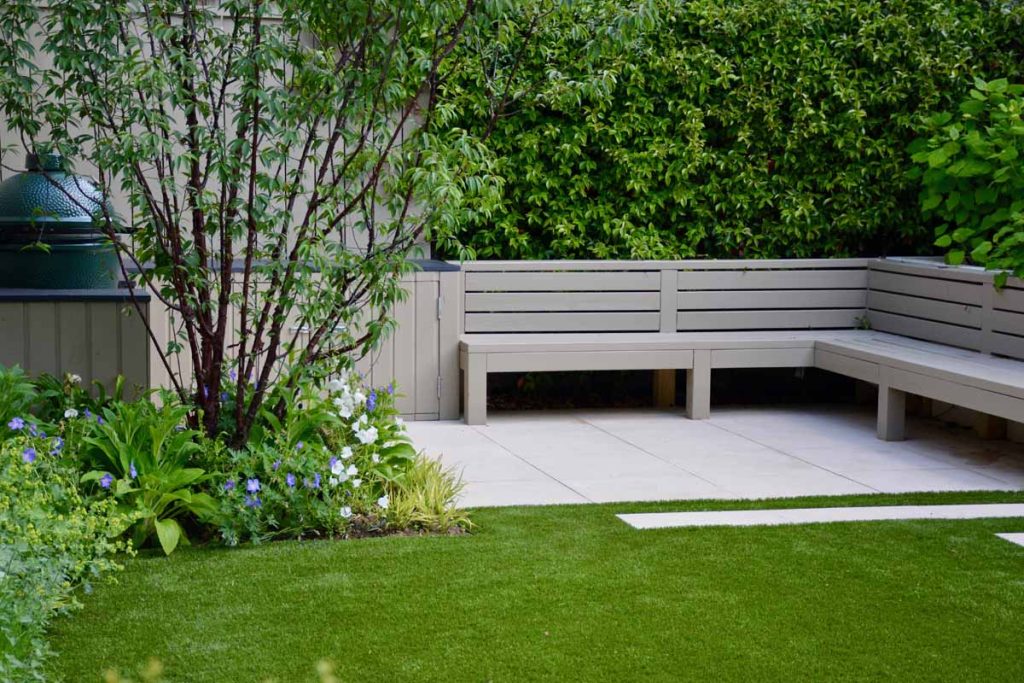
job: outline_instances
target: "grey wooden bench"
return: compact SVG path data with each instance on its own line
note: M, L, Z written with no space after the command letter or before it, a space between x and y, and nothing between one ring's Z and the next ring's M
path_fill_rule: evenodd
M463 371L464 413L467 424L486 423L487 374L496 372L647 369L656 371L656 395L663 405L674 392L675 369L687 371L686 414L694 420L710 416L710 372L717 368L818 367L879 385L879 437L902 439L904 395L915 393L1017 421L1024 421L1024 306L1024 286L1017 281L998 294L988 274L962 269L950 270L913 262L848 259L844 260L648 262L479 262L465 265L464 333L460 339L460 366Z

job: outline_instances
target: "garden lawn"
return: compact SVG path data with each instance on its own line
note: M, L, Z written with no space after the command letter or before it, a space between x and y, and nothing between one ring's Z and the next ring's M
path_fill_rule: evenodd
M798 499L741 503L697 502L488 509L475 511L476 533L463 537L397 537L346 542L284 542L238 549L184 548L169 558L147 555L130 561L118 585L102 586L86 599L86 610L56 626L57 672L70 681L95 681L107 666L133 671L149 657L159 657L172 681L311 681L318 660L332 660L342 681L795 680L854 679L1024 681L1024 549L994 536L998 532L1024 532L1024 519L880 522L752 528L633 530L613 516L618 512L919 503L1024 502L1021 493L969 493Z

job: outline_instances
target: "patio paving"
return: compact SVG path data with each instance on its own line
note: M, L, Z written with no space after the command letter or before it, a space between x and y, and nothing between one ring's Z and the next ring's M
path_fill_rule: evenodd
M407 423L416 446L461 470L467 485L462 501L465 506L489 506L716 498L729 499L924 491L1013 490L1024 489L1024 444L981 440L969 430L930 420L908 419L908 440L901 442L882 442L875 438L873 410L854 406L776 406L768 407L717 407L708 421L689 421L674 410L600 410L493 412L486 426L469 426L453 421Z

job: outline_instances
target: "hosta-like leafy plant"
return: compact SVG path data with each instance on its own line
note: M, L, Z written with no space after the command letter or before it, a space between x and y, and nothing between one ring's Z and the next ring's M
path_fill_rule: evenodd
M170 554L187 536L181 522L192 517L205 521L212 518L217 510L213 499L198 488L208 478L204 470L193 466L192 461L202 450L199 432L183 428L188 409L178 405L166 405L160 409L146 399L132 403L118 403L103 410L101 415L85 415L84 419L91 421L88 435L82 439L82 457L89 470L82 478L82 482L93 482L100 493L107 492L119 500L125 509L133 511L138 518L131 530L132 541L138 548L155 534L165 554Z
M1004 285L1009 273L1024 277L1024 99L1024 84L1010 84L1006 78L986 82L977 78L968 98L961 103L956 113L943 112L926 119L928 136L917 139L911 147L912 159L921 165L912 175L922 180L921 205L925 213L941 221L936 230L936 245L947 250L946 260L952 264L970 262L1003 271L996 275L996 285Z

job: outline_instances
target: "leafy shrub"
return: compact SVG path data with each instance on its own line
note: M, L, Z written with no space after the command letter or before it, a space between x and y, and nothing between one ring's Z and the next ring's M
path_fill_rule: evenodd
M1021 72L1021 3L951 0L655 0L660 21L631 40L594 49L599 36L616 33L620 2L565 3L538 22L549 2L531 0L516 4L518 17L464 41L459 68L444 83L441 94L454 124L482 136L494 125L487 144L496 158L505 193L496 210L476 213L459 235L482 258L617 258L841 256L928 247L929 236L916 205L917 183L905 175L912 165L906 152L922 113L948 108L965 94L965 75L996 73L1016 78Z
M37 394L33 411L39 419L46 422L55 423L64 417L65 411L72 410L80 413L86 410L96 413L107 407L123 401L125 388L124 377L120 376L116 378L113 391L108 393L104 384L98 381L93 381L91 394L83 385L81 377L72 373L66 373L61 379L43 372L34 382Z
M37 398L35 387L19 366L16 365L10 368L0 367L0 425L6 425L11 419L28 415Z
M1008 271L1024 278L1024 166L1020 157L1024 151L1024 85L1010 84L1006 78L986 82L976 78L968 99L961 102L956 113L943 112L926 119L927 136L914 141L910 148L913 160L921 165L910 175L922 181L921 206L925 213L942 221L935 230L937 246L948 250L946 258L951 265L968 261L994 269L1005 269L997 277L997 286L1005 284Z
M44 639L45 629L55 615L65 613L80 606L74 594L80 586L86 589L105 573L119 568L111 556L130 547L116 540L132 519L118 510L113 500L86 501L79 492L77 472L60 459L54 438L37 431L33 436L28 425L14 421L15 428L3 425L5 439L0 442L0 681L46 680L42 668L49 651Z
M127 403L115 403L96 416L87 410L82 417L88 426L81 443L80 457L86 472L80 481L92 483L94 492L102 496L108 492L126 508L134 511L137 519L131 530L132 542L140 548L155 534L165 554L172 553L179 543L188 541L182 521L194 518L203 521L211 519L217 510L213 498L198 489L208 477L203 469L192 466L193 458L203 450L201 433L184 427L189 407L174 404L170 396L164 396L164 406L158 408L148 399Z
M223 537L229 546L246 540L258 542L272 538L316 535L329 536L346 535L354 523L382 528L388 505L386 483L401 481L415 454L395 413L393 389L377 391L362 386L358 377L350 373L330 382L324 395L310 383L281 398L291 403L282 419L267 413L260 438L253 438L245 450L233 452L217 491L220 502Z
M440 462L419 454L400 482L389 483L387 487L390 503L387 515L389 525L397 529L421 529L432 532L449 533L458 529L467 529L472 526L468 514L457 507L457 500L465 485L460 476L453 469L445 469Z

